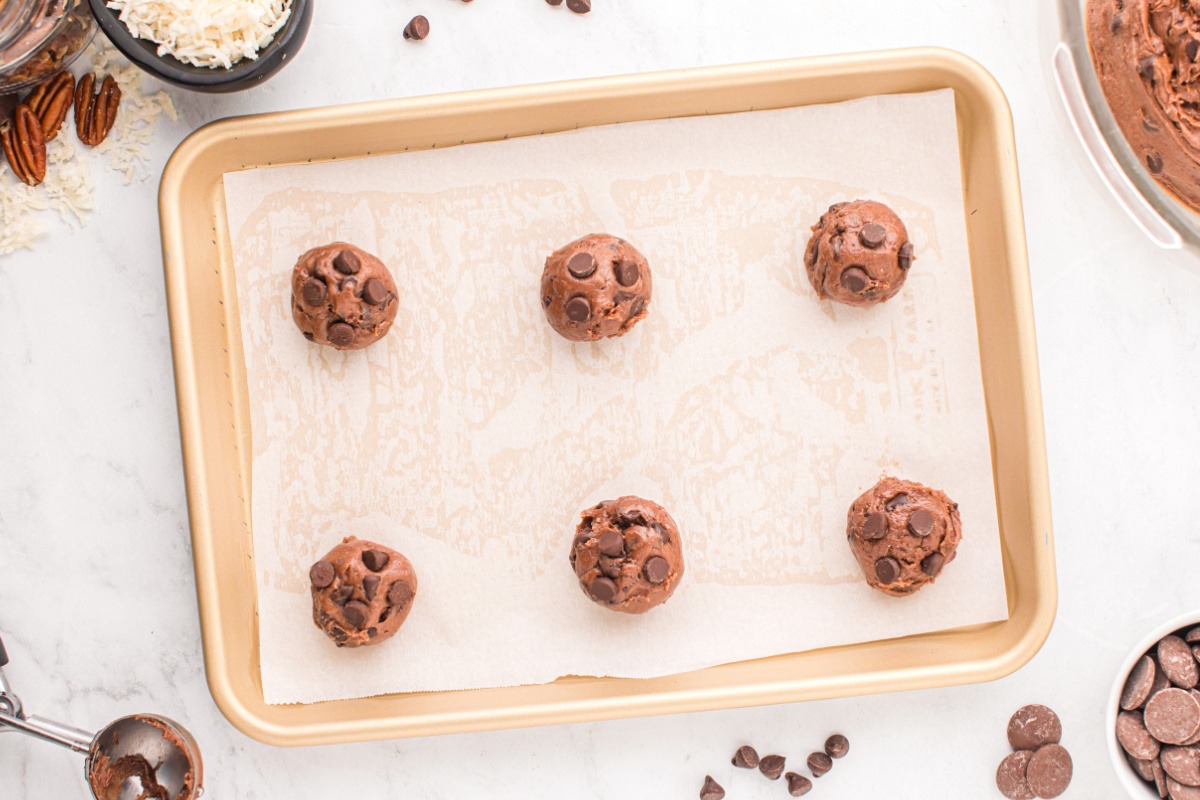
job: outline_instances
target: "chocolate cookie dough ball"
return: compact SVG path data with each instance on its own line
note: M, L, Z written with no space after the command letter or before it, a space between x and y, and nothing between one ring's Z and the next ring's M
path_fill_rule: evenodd
M418 587L416 574L410 562L402 554L383 546L349 536L311 567L309 574L315 623L339 647L356 647L376 644L389 638L397 632L409 614Z
M884 302L898 293L904 284L914 258L913 249L904 224L890 208L879 202L857 200L832 205L812 229L813 233L806 248L805 261L808 276L819 297L858 307L868 307Z
M309 250L295 264L292 280L292 308L294 321L308 340L342 350L361 349L381 339L391 327L397 315L399 293L389 270L378 258L352 245L340 242Z
M562 336L573 341L590 341L623 335L646 315L652 292L650 267L644 256L625 240L604 234L592 234L577 240L554 252L546 261L541 283L542 305L550 325Z
M684 571L681 539L677 526L665 509L653 502L634 496L625 496L616 500L603 502L583 512L572 546L570 560L583 590L594 602L616 611L639 614L665 602L678 586Z
M869 585L889 595L900 596L911 594L935 580L945 566L953 560L962 535L958 506L942 492L914 482L885 477L853 503L848 514L847 536L852 550L864 572Z

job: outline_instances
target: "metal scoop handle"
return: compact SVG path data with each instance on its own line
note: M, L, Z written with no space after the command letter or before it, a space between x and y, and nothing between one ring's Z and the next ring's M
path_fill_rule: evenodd
M86 755L90 750L95 735L77 728L32 715L27 716L23 713L21 701L12 691L1 669L10 662L1 637L0 640L0 731L6 727Z

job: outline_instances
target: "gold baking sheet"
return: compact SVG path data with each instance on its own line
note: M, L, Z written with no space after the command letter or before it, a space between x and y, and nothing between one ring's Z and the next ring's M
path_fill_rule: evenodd
M1029 660L1049 633L1056 602L1043 432L1031 306L1010 112L998 85L977 64L950 51L922 49L621 77L231 119L202 128L181 145L165 170L159 201L189 504L207 672L214 699L233 724L256 739L280 745L301 745L558 723L791 701L982 681L1007 675ZM657 679L566 678L540 685L443 693L411 693L304 705L268 706L263 699L258 658L255 575L249 518L250 430L222 183L224 173L257 166L327 160L500 139L601 124L825 103L881 94L943 89L956 91L968 233L1010 614L1007 622L736 663Z

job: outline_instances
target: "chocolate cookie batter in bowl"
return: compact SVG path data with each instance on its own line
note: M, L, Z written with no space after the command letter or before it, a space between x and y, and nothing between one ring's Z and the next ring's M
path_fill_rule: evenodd
M1094 169L1112 195L1150 239L1163 248L1200 250L1200 6L1185 0L1058 0L1053 11L1056 18L1052 71L1068 120Z

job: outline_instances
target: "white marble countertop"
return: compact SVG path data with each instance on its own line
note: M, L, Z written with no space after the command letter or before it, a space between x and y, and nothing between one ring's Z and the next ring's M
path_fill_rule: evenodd
M539 798L695 797L706 770L729 778L728 757L742 740L801 758L835 728L851 736L853 751L810 797L991 797L1008 714L1026 702L1045 702L1060 711L1077 772L1069 798L1122 797L1107 756L1103 709L1119 661L1149 627L1200 604L1200 584L1188 564L1200 541L1200 517L1190 507L1200 475L1200 262L1153 248L1107 197L1066 128L1047 70L1051 37L1043 24L1049 0L754 0L597 0L588 19L534 0L329 0L319 3L308 43L296 62L265 87L238 96L204 97L173 91L181 120L163 123L152 150L154 174L189 130L223 116L483 87L834 52L932 44L958 49L977 59L999 79L1014 109L1025 204L1045 403L1061 597L1057 624L1041 653L1015 676L987 685L672 717L348 746L281 751L235 732L214 706L204 679L184 495L158 236L155 178L127 187L113 174L100 175L96 210L80 230L59 225L36 248L0 260L0 626L13 661L6 672L32 712L91 728L132 711L157 711L185 722L203 744L209 798L461 797ZM0 797L57 800L87 796L80 758L15 734L0 734ZM725 782L730 798L785 797L784 787L744 772ZM430 16L434 33L420 45L403 42L400 30L415 12Z

